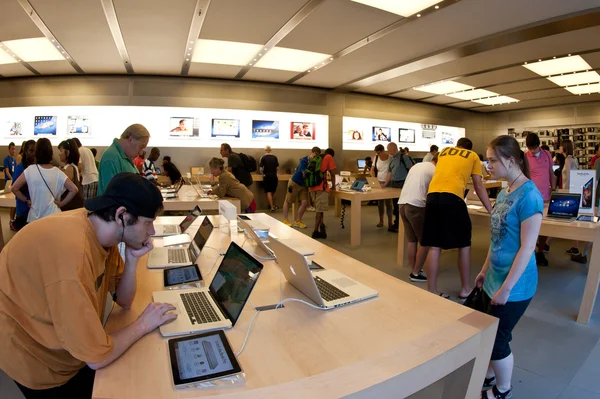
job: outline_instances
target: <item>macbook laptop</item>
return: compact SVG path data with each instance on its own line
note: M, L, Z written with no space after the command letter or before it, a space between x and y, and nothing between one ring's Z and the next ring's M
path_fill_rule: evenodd
M184 183L183 180L180 180L180 181L172 185L165 187L160 188L161 193L177 192L181 187Z
M188 248L174 248L158 247L151 250L149 254L148 263L148 268L163 268L183 266L193 264L199 256L213 229L213 226L208 217L205 217Z
M343 274L333 270L317 270L311 271L305 257L288 246L273 238L270 241L270 245L276 256L276 261L288 282L318 305L324 309L332 309L378 296L378 292L349 278Z
M170 235L183 234L202 212L198 205L184 218L184 219L179 225L169 224L155 224L155 232L154 236L165 236Z
M553 193L549 203L546 218L558 221L571 222L577 219L581 197L581 194L575 193Z
M166 336L171 336L195 333L230 328L235 325L263 269L263 265L252 257L234 242L232 242L223 258L219 267L209 287L200 289L174 290L159 291L152 294L155 302L169 303L175 306L178 317L174 320L160 327L161 335Z
M176 187L175 189L161 190L161 194L164 200L165 199L170 199L177 198L178 193L181 189L183 185L183 179Z
M351 190L362 192L363 190L363 188L366 183L366 181L364 180L355 180L351 187Z
M372 189L377 188L381 188L381 184L376 177L366 177L367 182Z
M269 256L276 257L273 251L267 244L268 242L263 241L256 233L252 227L246 221L238 217L238 223L247 234L256 244L260 248ZM314 250L303 246L299 244L293 240L288 240L282 239L278 241L280 241L287 245L304 256L314 255ZM269 242L274 236L269 233Z

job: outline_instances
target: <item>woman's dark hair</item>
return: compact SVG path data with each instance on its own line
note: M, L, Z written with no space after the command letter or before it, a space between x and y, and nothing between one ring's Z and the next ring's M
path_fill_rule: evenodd
M556 153L555 156L556 160L558 163L560 169L564 168L566 158L565 157L562 153Z
M97 149L95 148L91 148L90 150L92 153L95 158L97 154Z
M37 164L50 164L52 160L53 156L53 152L52 145L49 139L45 138L41 138L36 142L35 149L35 156Z
M501 157L507 159L513 157L523 173L527 178L530 178L529 167L528 162L524 153L520 148L519 144L513 136L503 135L497 137L490 142L489 147L493 149L498 157Z
M33 140L29 140L24 143L22 147L23 149L22 157L22 161L24 168L27 168L30 164L28 163L26 154L28 151L29 147L34 147L35 149L36 142Z
M80 158L79 148L77 144L74 139L68 139L63 141L59 144L58 148L68 151L67 158L67 164L71 164L78 165Z
M383 145L381 144L379 144L375 146L374 151L376 152L381 151L385 151L385 149Z
M562 146L565 152L566 152L566 156L570 155L572 156L574 152L573 142L570 140L563 140L560 144L561 148Z
M327 148L325 151L326 156L327 154L333 157L335 156L335 151L331 148Z
M25 145L27 142L28 141L23 141L19 152L18 154L22 155L24 153L24 149Z
M171 162L171 157L169 156L164 156L163 159L164 161Z

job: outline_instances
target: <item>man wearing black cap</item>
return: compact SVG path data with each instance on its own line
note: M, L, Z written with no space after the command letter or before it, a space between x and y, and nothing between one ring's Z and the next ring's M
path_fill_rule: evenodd
M120 173L113 178L102 195L85 201L85 208L53 215L29 224L13 237L0 254L0 367L17 385L26 398L91 398L95 370L106 366L118 358L133 344L143 336L176 316L165 312L175 309L170 304L151 303L133 324L107 335L103 327L104 313L111 284L120 277L113 294L115 301L124 309L130 309L136 293L136 269L139 258L153 249L150 237L154 234L153 220L162 207L162 196L154 185L139 175L131 173ZM119 277L113 261L107 260L120 242L125 244L125 262L123 274Z

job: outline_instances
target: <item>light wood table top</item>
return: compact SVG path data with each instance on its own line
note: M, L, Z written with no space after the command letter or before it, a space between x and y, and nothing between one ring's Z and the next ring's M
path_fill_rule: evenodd
M330 191L330 195L335 199L335 215L340 218L342 210L341 200L347 200L351 201L350 218L350 242L351 246L359 246L361 242L361 225L362 201L379 200L400 198L401 189L397 188L376 188L367 192L363 192L342 190L334 190Z
M474 398L480 390L489 359L497 325L496 319L439 297L385 274L322 244L264 214L252 214L252 218L271 227L271 233L281 238L288 238L315 250L314 260L325 267L337 270L379 291L379 297L330 311L315 310L301 303L289 302L282 309L265 311L257 315L244 350L238 359L246 375L246 383L238 387L174 390L168 353L168 342L157 330L147 335L135 344L117 361L96 373L93 398L114 398L193 398L209 396L223 398L335 398L357 393L362 397L374 397L371 388L383 382L389 384L382 393L381 386L376 386L378 398L399 398L408 396L451 374L448 378L458 380L447 384L443 398ZM124 311L117 305L108 319L107 331L115 331L133 322L151 300L153 290L161 290L163 271L147 270L144 257L138 266L137 279L137 292L131 311ZM294 297L310 301L283 279L275 261L264 261L264 269L249 301L256 307L280 302L280 283L283 288L283 298ZM250 253L261 252L241 234L230 234L228 226L213 231L207 245L225 251L232 237ZM235 353L240 349L255 310L247 304L238 323L225 332ZM208 284L214 273L206 276L217 258L217 251L206 247L197 261ZM219 225L217 217L211 216L214 226ZM181 218L171 218L171 223L179 222Z
M218 204L218 199L205 198L201 198L194 189L194 188L189 185L184 185L180 190L178 194L178 198L163 200L163 206L165 211L188 211L193 209L197 205L203 210L209 210L214 211L219 209ZM241 213L241 204L238 198L224 197L223 200L227 200L236 206L237 212Z
M195 179L197 179L202 182L209 182L210 180L210 174L206 174L202 175L196 175ZM263 175L256 173L252 173L251 175L254 182L262 182L263 180ZM288 181L292 176L291 174L278 174L278 181Z

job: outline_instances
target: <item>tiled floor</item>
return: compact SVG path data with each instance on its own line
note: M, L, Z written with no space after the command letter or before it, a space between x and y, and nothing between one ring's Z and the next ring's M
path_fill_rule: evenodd
M598 302L589 326L579 325L574 321L579 308L587 271L586 267L569 261L564 252L571 244L567 241L555 240L548 256L550 267L541 269L538 291L525 315L515 330L512 344L516 365L513 378L514 398L541 399L600 399L600 309ZM334 218L332 209L326 216L329 238L325 241L332 247L408 283L408 269L399 269L395 263L397 236L383 228L377 228L376 207L364 206L363 213L362 245L358 248L349 248L349 216L346 229L340 229L338 218ZM438 289L456 296L459 288L459 279L456 267L456 251L445 251L442 255ZM489 232L484 229L473 229L472 275L474 279L485 259L489 242ZM15 386L0 370L0 399L23 399ZM7 228L8 214L1 213L4 234L7 241L12 235ZM310 228L302 231L310 235L313 224L314 213L307 213L304 220ZM281 212L273 215L281 220ZM379 254L373 259L373 253Z

